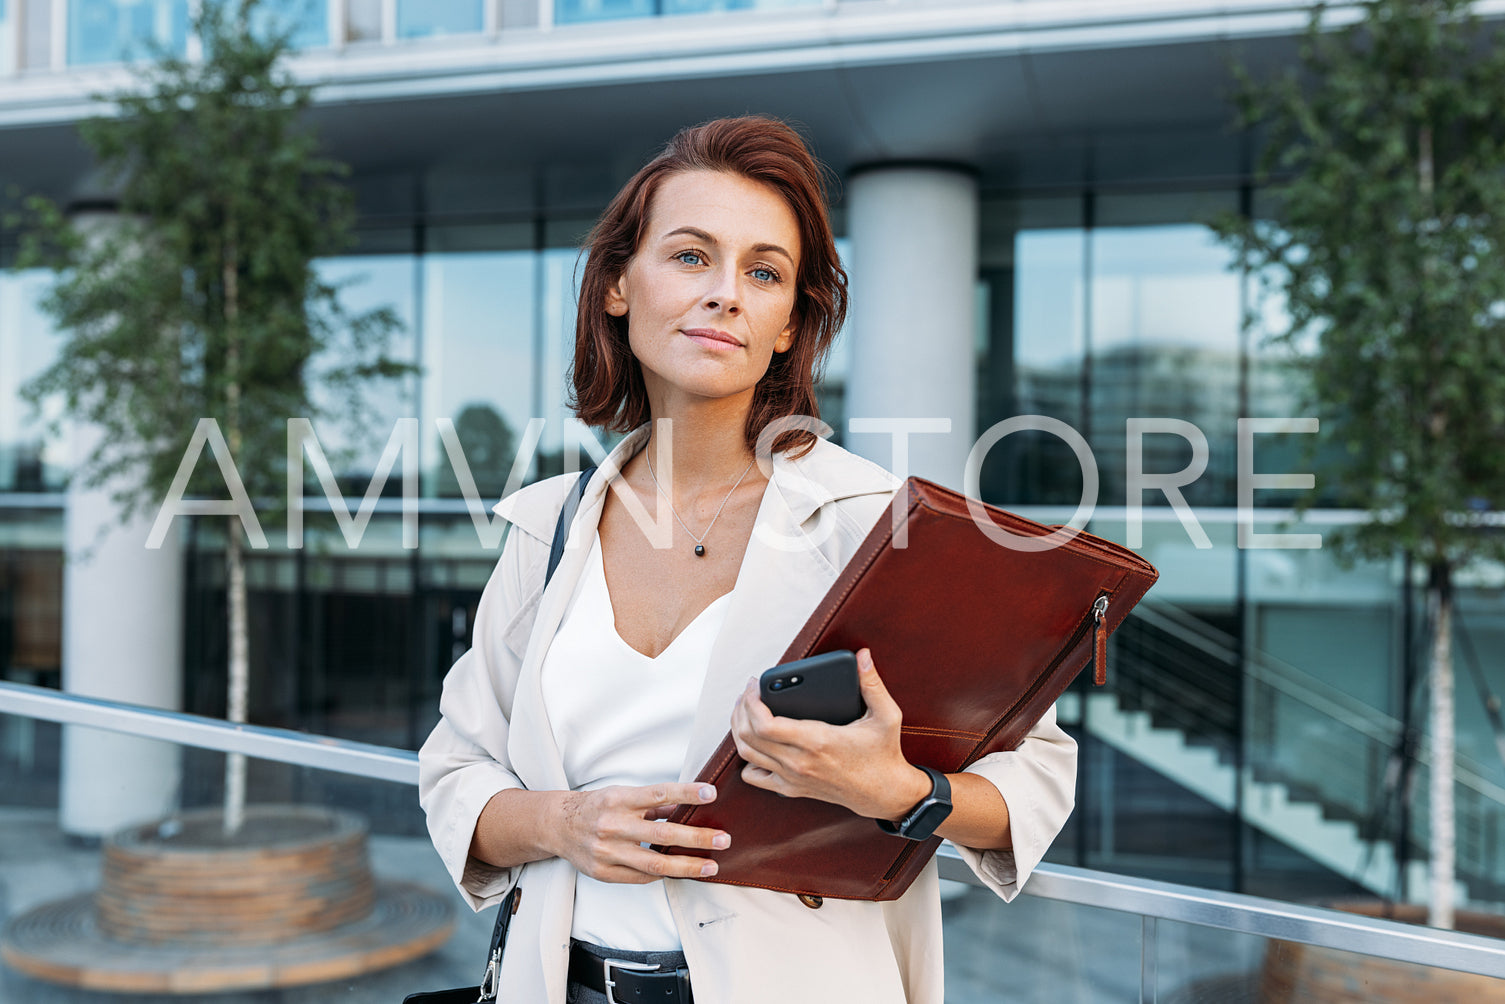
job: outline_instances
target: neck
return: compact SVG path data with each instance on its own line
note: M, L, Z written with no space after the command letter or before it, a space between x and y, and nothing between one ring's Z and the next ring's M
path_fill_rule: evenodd
M653 468L666 490L673 484L683 491L694 492L730 485L746 472L754 454L743 438L748 407L728 406L731 402L713 401L703 405L668 409L668 414L654 413L650 436L644 447L644 455L651 458ZM752 480L756 472L748 472L748 479Z

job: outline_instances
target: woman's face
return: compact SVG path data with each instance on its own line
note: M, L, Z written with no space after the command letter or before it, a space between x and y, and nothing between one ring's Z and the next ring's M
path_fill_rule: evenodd
M674 175L662 181L649 206L649 218L643 241L623 273L607 292L606 312L627 318L630 349L641 365L651 407L657 412L676 394L717 399L750 394L767 369L773 353L787 351L794 335L792 317L800 252L798 222L781 196L773 188L737 175L710 171L691 171Z

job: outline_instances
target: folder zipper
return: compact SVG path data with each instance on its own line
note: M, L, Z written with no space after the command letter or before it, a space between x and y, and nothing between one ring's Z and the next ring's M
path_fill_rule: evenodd
M1096 686L1106 685L1107 671L1107 649L1106 645L1107 633L1105 617L1109 601L1107 594L1097 596L1093 604L1092 611L1094 644L1093 648L1094 682Z
M1110 594L1104 591L1096 596L1086 616L1050 663L1046 671L1040 674L1035 681L1015 705L1010 707L989 730L978 749L987 747L1015 708L1028 704L1051 677L1061 662L1084 641L1090 631L1094 637L1094 680L1097 685L1106 683L1106 638L1108 632L1106 618ZM962 766L969 766L974 760L969 758Z

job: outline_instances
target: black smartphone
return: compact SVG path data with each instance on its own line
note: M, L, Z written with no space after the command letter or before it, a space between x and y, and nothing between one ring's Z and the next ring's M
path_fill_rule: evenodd
M764 672L760 679L760 697L776 716L804 719L816 719L836 725L845 725L861 717L866 711L860 692L855 654L847 650L837 650L773 667Z

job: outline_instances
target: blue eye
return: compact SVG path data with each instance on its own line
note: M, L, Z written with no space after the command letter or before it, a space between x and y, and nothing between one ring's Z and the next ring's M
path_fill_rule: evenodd
M700 265L705 263L704 258L699 252L693 251L686 251L673 256L677 259L688 265Z
M764 267L759 267L753 270L754 277L763 282L778 282L780 278L778 274L771 269Z

